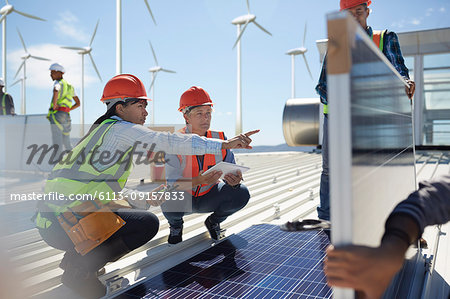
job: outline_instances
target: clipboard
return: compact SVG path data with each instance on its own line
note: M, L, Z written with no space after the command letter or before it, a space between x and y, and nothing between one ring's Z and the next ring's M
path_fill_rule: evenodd
M243 173L250 169L249 167L239 165L227 162L225 162L221 161L206 171L201 175L203 175L207 174L213 171L221 171L222 173L222 177L221 175L220 179L223 179L226 174L230 173L237 174L238 169L239 170Z

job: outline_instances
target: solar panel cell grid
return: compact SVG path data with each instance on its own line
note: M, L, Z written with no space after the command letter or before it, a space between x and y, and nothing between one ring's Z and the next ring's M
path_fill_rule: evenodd
M263 224L252 227L236 235L232 236L211 248L126 292L119 298L268 298L331 298L332 291L327 285L322 269L325 248L329 243L328 238L324 232L284 232L274 225Z

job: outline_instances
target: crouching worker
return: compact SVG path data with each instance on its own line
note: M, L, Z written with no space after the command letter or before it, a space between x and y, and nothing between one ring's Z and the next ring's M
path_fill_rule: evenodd
M217 171L202 175L202 173L221 161L235 163L234 154L229 150L223 149L220 153L183 156L168 155L166 161L166 178L169 185L173 185L192 194L192 211L199 213L213 212L205 221L205 225L212 239L217 240L223 236L224 232L220 227L220 223L224 221L227 217L240 210L248 203L250 196L249 192L245 185L241 184L242 178L242 173L224 175L224 182L219 182L222 173ZM213 104L207 92L200 87L192 87L181 95L179 111L182 112L187 126L180 131L184 133L191 133L209 138L226 140L224 133L210 130ZM170 232L167 243L174 244L182 241L183 220L184 212L172 211L165 211L163 205L163 212L170 225ZM248 136L257 131L239 135L247 142L252 142Z
M153 144L156 151L162 151L172 154L220 154L222 149L235 148L250 148L249 143L238 136L228 141L212 140L194 135L174 134L153 131L143 126L148 114L146 108L148 99L143 83L133 75L123 74L114 77L106 83L101 101L107 105L107 112L97 120L83 139L54 167L47 180L45 190L47 194L57 194L60 200L42 201L39 205L36 217L36 224L43 239L48 245L66 252L60 266L64 271L61 280L63 284L87 298L97 298L106 294L106 289L97 276L99 271L106 263L115 261L131 251L145 244L155 236L159 227L159 220L155 215L147 211L130 208L123 190L133 166L133 154L147 153L149 145ZM76 200L78 194L89 200Z

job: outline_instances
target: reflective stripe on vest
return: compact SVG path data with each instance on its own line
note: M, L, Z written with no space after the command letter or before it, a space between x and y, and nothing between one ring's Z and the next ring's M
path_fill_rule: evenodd
M1 115L6 115L6 101L5 101L7 93L4 93L2 97L2 110L3 114Z
M54 167L46 183L45 190L46 193L53 192L63 195L71 201L50 202L45 203L54 211L56 216L70 208L81 204L83 201L72 199L74 195L81 194L87 194L93 199L97 199L104 203L115 198L115 193L121 191L125 185L132 168L132 160L133 146L124 152L119 152L109 153L109 157L117 159L115 163L111 164L107 169L101 170L96 169L92 162L102 156L103 152L99 152L98 148L102 145L105 135L118 120L107 119L103 122L95 129L79 144L62 158L60 162Z
M62 79L58 81L60 85L60 89L58 93L57 105L61 107L64 107L71 108L73 105L72 99L74 95L74 90L73 86L69 84L66 80ZM53 109L53 100L52 100L50 105L50 109L49 114L56 113L57 111Z
M373 33L371 37L373 41L381 51L382 53L384 49L384 36L387 30L373 30ZM325 105L324 103L323 112L324 114L328 114L328 105Z
M382 52L383 52L384 46L384 36L387 30L373 30L373 33L371 37L374 42L381 51Z
M206 171L207 170L216 164L225 159L226 155L226 150L222 150L221 154L212 155L214 154L207 154L203 155L203 163L201 160L201 156L178 156L183 170L183 178L190 179L199 175L200 170ZM203 185L192 188L191 193L195 197L204 195L210 191L212 187L217 184L203 184ZM225 140L225 137L223 132L214 131L208 130L206 136L208 138L214 138L218 139ZM186 127L179 132L186 133Z

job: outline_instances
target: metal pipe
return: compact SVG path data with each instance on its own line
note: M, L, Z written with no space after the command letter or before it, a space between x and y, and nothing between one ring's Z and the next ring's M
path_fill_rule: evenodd
M291 98L295 98L295 55L291 55Z
M152 72L152 81L150 82L154 82L152 88L152 116L151 118L152 120L151 123L153 127L155 124L155 118L154 120L155 114L155 86L154 77L156 73Z
M6 56L6 15L4 19L3 18L2 31L2 76L5 84L4 89L5 94L7 91L7 79Z
M122 73L122 30L121 21L122 23L121 14L121 0L116 0L116 75L117 75Z
M22 86L22 114L25 115L26 113L26 63L25 61L23 68L24 68L24 72ZM6 86L6 83L5 84Z
M81 54L82 61L81 82L81 91L80 110L80 137L83 137L84 135L84 98L85 100L84 93L84 54Z
M242 133L242 101L241 80L241 40L239 40L237 44L237 105L236 110L237 108L236 117L236 135L238 135ZM237 23L237 36L239 37L241 30L241 25Z

